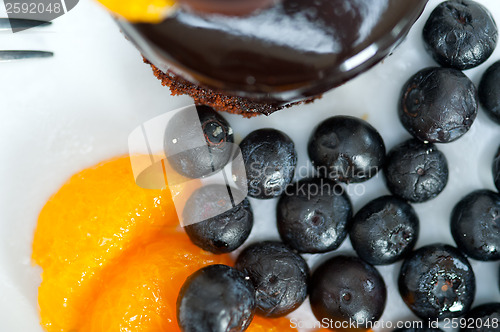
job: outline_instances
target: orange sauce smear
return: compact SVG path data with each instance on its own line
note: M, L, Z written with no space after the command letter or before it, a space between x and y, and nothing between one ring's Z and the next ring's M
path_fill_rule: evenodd
M120 157L99 164L73 175L49 200L41 211L34 237L32 259L44 269L38 296L41 324L47 332L107 332L111 331L158 332L171 332L180 331L176 318L176 301L180 288L188 276L198 269L211 264L233 264L228 255L214 255L194 246L179 226L170 191L167 187L161 190L140 188L134 181L129 157ZM290 321L286 318L271 320L256 317L247 332L298 331L290 327ZM196 186L191 183L181 190L174 192L174 196L193 191Z
M98 0L103 6L116 15L132 22L138 22L159 23L167 15L169 11L173 9L176 3L176 0Z

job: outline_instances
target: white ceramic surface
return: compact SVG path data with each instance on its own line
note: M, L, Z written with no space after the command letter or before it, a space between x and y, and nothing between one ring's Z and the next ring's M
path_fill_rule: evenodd
M35 49L52 50L57 54L51 59L0 63L0 148L2 159L0 168L0 332L40 332L36 300L40 269L31 266L30 258L32 237L38 213L46 201L71 174L108 158L127 153L127 138L130 132L141 123L165 112L191 103L188 97L171 97L168 90L160 85L132 45L125 40L105 11L91 0L82 0L74 10L56 20L51 27L17 33L0 33L0 49ZM363 116L380 131L389 149L409 136L400 124L396 114L396 104L402 84L414 73L423 67L435 65L424 50L421 38L422 25L439 0L432 0L404 43L391 56L368 73L329 93L315 103L248 120L232 115L227 115L237 134L238 140L257 128L274 127L284 131L292 137L299 153L299 165L307 165L306 143L312 129L322 120L336 114ZM421 236L416 246L437 242L454 244L449 229L449 215L453 206L462 196L475 189L484 188L494 189L490 168L494 152L500 143L500 127L489 121L481 111L470 132L457 142L438 146L447 156L450 167L450 183L439 197L427 203L415 205L421 221ZM472 262L476 274L478 288L475 305L491 301L500 301L498 286L498 263ZM388 301L383 320L394 321L415 318L400 299L395 282L400 264L380 268L388 287ZM274 217L275 200L261 201L252 200L255 213L255 226L250 239L278 237ZM367 191L362 197L351 195L356 211L369 200L388 193L380 176L356 189ZM500 46L488 62L465 73L477 84L485 69L500 58ZM492 12L500 24L500 0L481 0ZM313 317L305 304L293 317L311 321ZM319 256L307 255L308 262L314 267ZM352 252L348 239L339 251ZM5 8L0 5L0 16L5 17Z

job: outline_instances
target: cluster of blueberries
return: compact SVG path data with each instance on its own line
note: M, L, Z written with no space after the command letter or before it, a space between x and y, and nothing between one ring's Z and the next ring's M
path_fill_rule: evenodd
M483 6L469 0L454 0L441 3L432 13L424 29L423 37L428 50L441 67L423 69L410 78L402 89L398 112L402 124L414 138L401 143L387 153L381 136L369 123L354 117L336 116L323 121L312 133L308 146L308 153L317 175L291 184L298 159L293 141L284 133L274 129L262 129L250 133L239 146L246 170L245 184L236 177L235 182L245 186L250 197L264 199L279 197L276 214L277 226L282 241L265 241L248 245L238 256L234 267L214 265L201 269L187 279L178 297L177 318L182 331L245 331L255 314L273 318L286 315L298 308L308 297L317 320L355 321L360 328L367 327L381 317L386 303L386 285L374 265L386 265L404 259L398 279L400 294L409 308L423 321L466 316L468 324L461 326L461 331L500 331L500 303L490 303L470 310L475 294L475 276L467 257L485 261L500 261L500 194L486 189L472 192L455 205L451 217L451 231L458 247L438 243L413 250L419 234L419 219L411 204L428 201L441 193L448 181L448 165L445 155L433 144L454 142L468 131L475 119L480 102L492 119L500 124L500 62L490 67L484 75L478 90L460 70L472 68L486 61L495 48L498 34L494 20ZM205 176L223 168L233 156L233 131L223 117L206 106L197 106L208 149L206 155L199 149L168 157L173 167L183 175L194 178ZM205 250L218 254L232 252L246 241L254 224L250 201L246 198L229 210L217 216L184 226L191 241ZM383 196L370 202L354 215L350 199L341 185L366 181L382 170L391 196ZM224 186L213 185L201 188L186 202L185 219L201 217L210 206L210 199L227 190ZM348 235L358 257L339 255L325 261L310 275L308 266L300 253L327 253L338 248ZM496 187L500 190L500 148L492 164ZM190 135L180 131L169 131L166 141L190 140ZM440 331L434 328L424 328L417 331Z

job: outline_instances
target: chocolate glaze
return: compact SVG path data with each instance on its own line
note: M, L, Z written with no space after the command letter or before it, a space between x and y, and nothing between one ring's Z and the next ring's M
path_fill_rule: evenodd
M220 14L232 16L244 16L253 13L254 11L268 7L282 0L177 0L180 5L184 8L190 10L204 14L202 13Z
M124 31L143 53L147 59L163 72L172 71L192 82L231 94L250 98L264 102L290 102L317 95L341 84L369 68L385 57L403 38L424 9L427 0L285 0L270 7L255 12L248 16L227 16L207 14L203 15L180 9L159 24L136 24L120 23Z

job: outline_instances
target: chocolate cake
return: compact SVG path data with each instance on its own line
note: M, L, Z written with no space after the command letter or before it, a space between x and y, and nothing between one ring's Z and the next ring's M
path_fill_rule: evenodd
M180 8L159 24L119 22L124 32L136 45L153 68L155 75L176 94L188 94L198 103L210 105L217 109L250 116L254 113L269 114L277 110L301 101L309 101L365 71L387 56L404 38L425 7L427 0L282 0L247 15L233 15L207 14Z
M262 114L268 115L278 110L302 103L309 103L322 96L318 96L300 101L283 104L270 102L267 103L249 98L234 96L215 91L207 87L203 87L190 82L170 71L164 72L159 69L144 58L144 62L151 65L154 75L160 80L162 85L169 87L172 95L188 95L194 99L195 104L200 105L208 105L218 111L223 111L235 114L239 114L245 117L251 117Z

